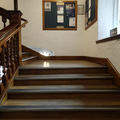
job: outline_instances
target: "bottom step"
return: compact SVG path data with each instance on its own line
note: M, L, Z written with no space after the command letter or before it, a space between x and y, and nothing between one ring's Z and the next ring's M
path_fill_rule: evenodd
M41 109L39 106L35 107L34 106L30 107L18 106L20 107L16 106L13 107L11 106L7 107L0 107L0 118L3 120L3 118L8 120L12 119L17 120L19 117L19 120L30 119L28 120L33 119L35 120L39 118L39 120L120 120L120 107L88 107L70 106L62 106L60 107L56 106L48 107L44 107L44 105Z

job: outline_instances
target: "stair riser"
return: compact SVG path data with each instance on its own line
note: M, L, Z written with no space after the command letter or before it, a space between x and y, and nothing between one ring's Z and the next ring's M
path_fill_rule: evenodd
M23 61L22 64L23 65L29 64L39 59L39 57L37 57L27 60Z
M69 80L59 80L61 79L57 80L38 80L40 79L34 80L36 79L31 80L27 79L27 80L22 79L24 80L15 80L14 83L15 86L31 86L29 85L33 86L46 85L110 85L114 82L113 81L112 79L107 79L109 80L105 79L106 80L102 79L93 79L95 80L91 79L85 79L77 80L73 79Z
M24 54L23 53L22 58L26 58L32 56L30 53L26 53L28 54Z
M2 118L10 120L8 119L17 120L15 119L23 120L30 119L28 120L33 120L37 119L42 120L120 120L120 111L92 111L88 110L86 111L74 112L73 110L72 112L70 111L63 112L55 111L50 112L52 111L45 112L37 111L32 112L34 111L21 111L5 112L0 112L1 116L0 118L3 120L4 119Z
M33 75L48 74L104 74L108 73L108 69L104 68L92 68L90 69L83 68L79 69L20 69L19 72L20 75Z
M63 92L65 93L27 93L23 92L25 93L18 93L20 94L16 93L8 93L8 99L82 99L80 100L84 99L82 100L88 99L92 99L94 98L96 100L108 100L110 99L117 100L119 99L120 101L120 93L111 93L113 92L109 93L105 92L106 93L98 93L92 92L94 93L87 92L89 93L85 92L87 93L73 93L75 92L70 93L66 92L67 93Z

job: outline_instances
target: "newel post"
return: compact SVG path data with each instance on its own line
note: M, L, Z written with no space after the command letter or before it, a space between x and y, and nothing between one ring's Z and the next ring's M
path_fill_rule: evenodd
M19 31L14 37L16 38L13 38L17 40L16 44L16 48L17 52L16 50L18 56L17 57L18 65L21 65L22 63L22 48L21 35L21 30L19 30ZM21 19L22 13L19 11L10 11L10 24L18 24L18 26L21 26Z
M14 10L18 10L18 0L14 0Z

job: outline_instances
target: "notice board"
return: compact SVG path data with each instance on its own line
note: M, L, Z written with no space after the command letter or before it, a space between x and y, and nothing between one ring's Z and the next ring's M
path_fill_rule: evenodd
M70 0L70 1L65 0L67 1L62 0L58 1L60 0L43 0L43 30L77 30L77 1L73 0L75 1Z

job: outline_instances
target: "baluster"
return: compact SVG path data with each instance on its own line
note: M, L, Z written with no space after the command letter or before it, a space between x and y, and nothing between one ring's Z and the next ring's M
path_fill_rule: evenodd
M17 33L16 36L16 49L17 61L17 67L18 67L20 63L19 62L19 56L20 58L19 53L19 33Z
M13 49L14 47L13 51L14 61L15 67L15 71L17 67L17 60L16 56L17 58L16 53L16 44L15 35L13 38Z
M2 65L1 60L2 60L1 57L2 48L0 46L0 93L1 95L3 90L2 77L2 68L1 63Z
M18 67L19 63L19 48L18 44L17 33L14 37L14 57L16 69Z
M7 18L2 16L2 21L4 24L4 29L6 26Z
M14 50L14 37L12 37L10 43L10 59L12 71L13 75L15 71L15 63Z
M2 62L1 60L3 68L3 72L2 81L4 86L6 86L8 83L7 68L6 61L6 45L5 43L2 47L2 56L1 54L2 58Z
M10 40L11 40L10 38L7 42L7 48L6 53L7 57L6 55L7 59L6 57L7 61L6 60L7 64L7 70L8 78L11 78L12 76L11 63L10 59L11 61L10 56L11 58L10 53Z

